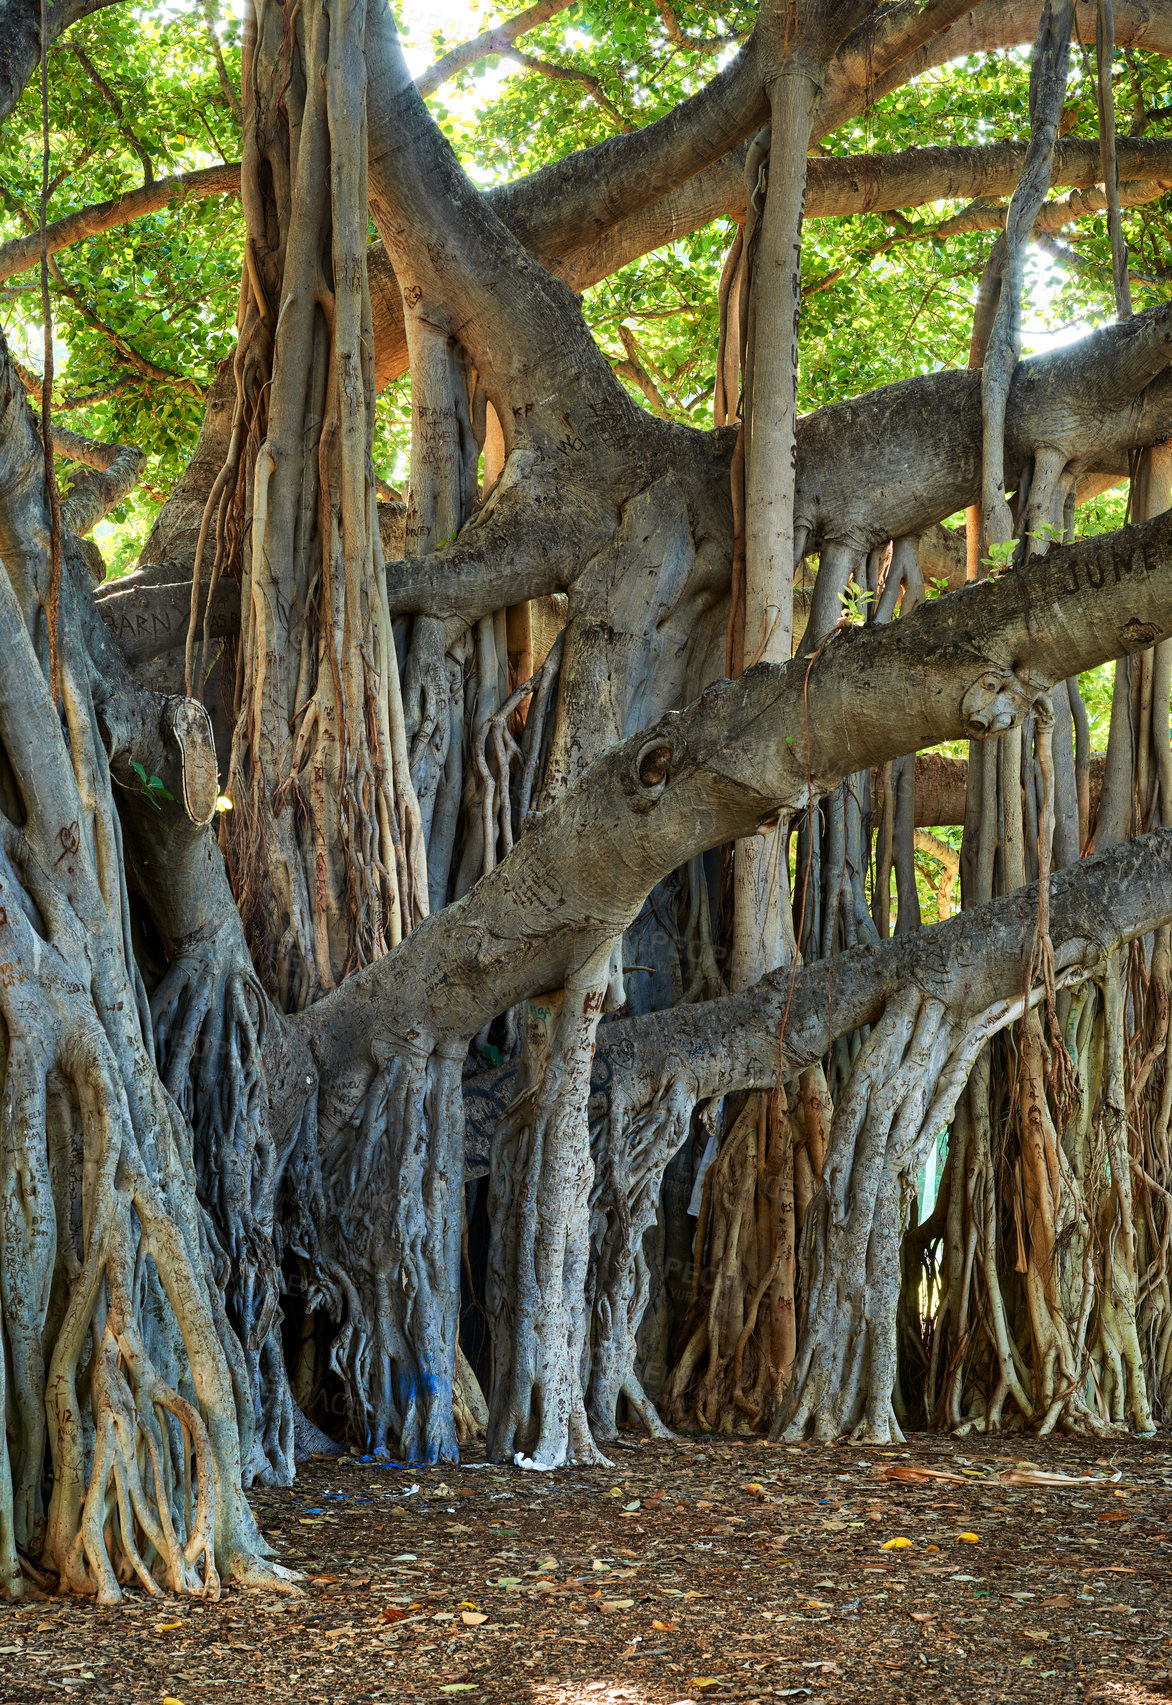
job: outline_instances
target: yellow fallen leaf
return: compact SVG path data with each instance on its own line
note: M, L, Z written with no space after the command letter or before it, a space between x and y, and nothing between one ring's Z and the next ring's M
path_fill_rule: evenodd
M913 1543L908 1537L898 1536L882 1543L881 1549L887 1550L892 1549L899 1549L911 1547Z
M167 1695L163 1697L162 1705L183 1705L183 1702L172 1696Z
M158 1631L164 1631L176 1629L183 1627L183 1621L173 1621L164 1624L156 1625Z
M651 1625L654 1630L662 1632L669 1631L674 1631L675 1625L669 1622L654 1620Z
M465 1610L461 1612L461 1619L462 1623L468 1626L479 1626L487 1622L488 1618L486 1614L479 1612Z
M959 1541L971 1544L975 1544L979 1543L979 1535L971 1532L961 1532L956 1536Z

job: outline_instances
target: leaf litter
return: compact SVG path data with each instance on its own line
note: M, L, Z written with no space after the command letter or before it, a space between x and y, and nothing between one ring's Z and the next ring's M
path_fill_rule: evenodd
M228 1589L218 1603L158 1604L135 1590L112 1612L75 1600L38 1599L2 1610L8 1668L0 1672L0 1705L35 1705L69 1695L119 1705L255 1705L424 1705L447 1696L493 1705L697 1705L701 1698L761 1705L781 1698L832 1705L993 1705L993 1701L1101 1701L1103 1705L1166 1705L1172 1689L1172 1440L1158 1438L1103 1441L1029 1440L1038 1461L1023 1461L1020 1439L965 1440L963 1458L946 1437L918 1437L903 1451L845 1446L767 1446L757 1440L619 1441L617 1469L568 1468L540 1479L482 1461L417 1474L406 1493L386 1484L387 1462L312 1461L292 1489L254 1490L252 1506L282 1565L300 1574L301 1595L286 1599Z

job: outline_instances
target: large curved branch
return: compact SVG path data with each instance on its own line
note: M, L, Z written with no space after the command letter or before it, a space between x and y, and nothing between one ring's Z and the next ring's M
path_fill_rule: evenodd
M893 538L918 534L965 506L979 492L981 424L979 371L953 370L902 381L816 412L799 421L795 516L799 529L807 530L810 550L828 542L866 551ZM1068 449L1073 473L1118 462L1131 448L1164 440L1172 431L1172 304L1093 333L1078 343L1019 363L1010 392L1006 465L1012 488L1037 444ZM507 540L498 552L486 553L473 528L460 541L427 557L388 565L388 592L395 613L432 609L470 621L501 605L503 585L513 597L530 597L571 585L595 548L595 535L583 533L564 557L546 556L547 579L540 580L541 558ZM693 434L656 425L654 433L672 432L677 455L683 455ZM695 477L704 477L695 457L691 457ZM717 435L712 449L732 442Z
M431 334L438 330L458 339L473 362L503 425L506 451L521 443L554 464L590 451L604 464L610 447L621 457L623 444L637 429L638 412L589 334L576 299L563 283L537 265L463 172L448 141L432 119L406 68L389 4L380 0L370 10L366 41L368 65L369 195L372 213L402 286L407 310ZM568 425L567 411L587 403L596 429Z
M391 1038L465 1038L516 1001L541 989L557 987L628 926L654 884L690 857L730 839L751 835L833 787L847 774L944 740L993 734L1018 721L1060 680L1172 633L1172 519L1168 516L1029 560L1023 567L930 603L895 624L842 631L814 659L760 666L711 688L692 706L606 752L552 807L529 823L512 853L461 900L428 918L389 956L361 972L299 1019L321 1069L328 1119L355 1107L367 1087L371 1046Z
M27 0L4 0L0 7L0 124L10 115L39 61L41 47L39 6ZM72 24L119 0L58 0L47 8L47 35L50 42L56 41Z
M857 74L844 76L840 89L828 83L822 118L828 130L925 71L965 56L1023 44L1033 39L1039 18L1036 0L984 0L961 15L949 28L886 68L877 68L869 86L861 86ZM1164 56L1172 55L1172 8L1142 0L1117 0L1114 9L1116 46L1145 49ZM1075 0L1075 36L1083 42L1095 39L1098 0ZM904 9L911 10L915 0L904 0Z
M529 179L486 193L486 201L540 262L579 293L638 258L685 237L719 217L742 219L745 207L744 149L740 146L666 194L608 223L601 232L560 218L560 208L542 209L540 224L528 212ZM974 200L1009 195L1017 183L1027 144L1007 141L983 146L931 147L877 155L809 159L805 211L807 218L826 218L910 208L941 200ZM371 290L375 310L377 383L384 386L407 369L407 354L400 293L386 251L377 244L370 253ZM1118 149L1121 175L1128 180L1164 180L1172 176L1172 141L1162 138L1120 139ZM1067 137L1056 146L1053 184L1085 190L1096 184L1101 170L1096 142Z
M490 193L493 209L525 246L547 266L601 240L608 230L677 191L693 177L717 165L768 118L755 41L751 39L730 67L665 118L629 136L614 137ZM929 4L908 0L849 40L829 69L814 132L824 136L888 89L900 86L924 69L963 54L997 49L1031 41L1037 24L1036 0L987 0L979 5ZM1116 42L1172 54L1172 12L1125 0L1115 9ZM1076 10L1080 30L1094 32L1095 0L1080 0ZM811 191L815 193L821 167L831 176L839 163L811 161ZM1129 177L1160 175L1132 170L1120 160L1120 171ZM959 189L962 196L981 192Z

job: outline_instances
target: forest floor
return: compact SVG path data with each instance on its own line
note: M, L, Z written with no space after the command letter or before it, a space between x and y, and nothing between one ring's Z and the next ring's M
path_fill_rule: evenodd
M469 1705L698 1705L704 1700L849 1705L859 1702L1097 1701L1105 1705L1166 1705L1172 1698L1172 1434L1145 1441L914 1438L907 1449L768 1446L754 1440L619 1444L613 1468L529 1474L476 1462L427 1472L347 1459L311 1463L292 1489L255 1493L257 1516L283 1562L307 1576L298 1599L227 1591L217 1604L148 1599L139 1591L104 1613L76 1599L0 1607L0 1701L8 1705L76 1698L130 1705L302 1705L467 1701ZM1122 1478L1102 1486L1018 1487L997 1478L1026 1459L1039 1469ZM908 1479L915 1467L948 1468L963 1481Z

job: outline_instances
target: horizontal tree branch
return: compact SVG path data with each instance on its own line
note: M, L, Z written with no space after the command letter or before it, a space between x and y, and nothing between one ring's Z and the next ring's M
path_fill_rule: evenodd
M829 542L862 552L898 537L918 535L976 499L980 489L980 372L952 370L905 380L818 411L798 421L795 518L812 551ZM1012 489L1037 445L1068 446L1077 472L1122 460L1137 445L1162 441L1172 432L1172 306L1162 306L1092 334L1078 343L1019 362L1011 389L1007 422L1007 475ZM511 541L495 556L473 527L454 543L424 558L387 564L388 593L392 614L424 610L469 621L511 602L570 586L596 547L596 534L586 532L562 557L542 556ZM670 429L677 458L686 453L687 430L646 423L647 441Z
M135 667L185 645L191 609L191 581L175 581L167 567L155 566L104 584L96 593L97 607L104 623L116 638L127 662ZM212 640L226 638L240 630L240 583L224 576L217 584L209 628ZM206 594L200 605L198 619L201 632L206 609Z
M237 162L198 169L158 180L101 203L91 205L47 224L48 250L53 254L75 243L189 199L220 195L240 196L240 167ZM41 248L40 232L34 231L0 245L0 280L23 272L39 264Z
M828 791L849 773L946 740L999 733L1042 705L1055 682L1172 634L1172 518L1171 514L1066 548L927 604L893 625L840 630L813 658L755 667L736 680L717 683L694 704L606 752L549 810L530 820L513 851L463 898L425 920L399 947L298 1019L322 1070L327 1118L344 1117L366 1091L371 1043L428 1048L460 1042L520 998L563 985L630 924L651 887L688 858L728 840L751 835Z
M954 1016L976 1018L996 1002L1023 994L1023 964L1037 912L1036 883L915 933L855 947L795 971L785 968L741 993L630 1018L602 1020L592 1074L592 1117L615 1105L630 1116L649 1106L670 1079L685 1079L693 1103L745 1089L771 1088L823 1057L834 1040L878 1019L894 995L911 987L946 1005ZM1160 830L1064 868L1051 880L1050 933L1058 972L1078 970L1090 976L1120 945L1172 922L1172 830ZM466 1175L485 1174L495 1128L515 1093L515 1066L466 1080Z
M915 762L914 805L914 825L918 828L964 825L967 790L967 759L953 758L937 752L919 752ZM1091 753L1089 765L1090 813L1093 821L1102 790L1105 768L1105 754Z
M1016 186L1027 147L1026 142L1005 141L982 146L930 147L885 154L841 157L812 157L808 160L805 218L833 218L916 207L944 200L976 200L1008 196ZM660 200L613 225L603 236L562 252L553 264L565 280L580 292L643 255L682 238L721 216L742 221L745 212L744 151L740 148ZM1129 180L1172 180L1172 139L1153 138L1118 141L1121 174ZM1097 142L1066 138L1056 145L1052 184L1086 190L1098 182L1100 167ZM1072 218L1098 209L1072 201ZM996 227L959 223L955 230L991 229ZM940 233L949 234L952 227L946 223Z

